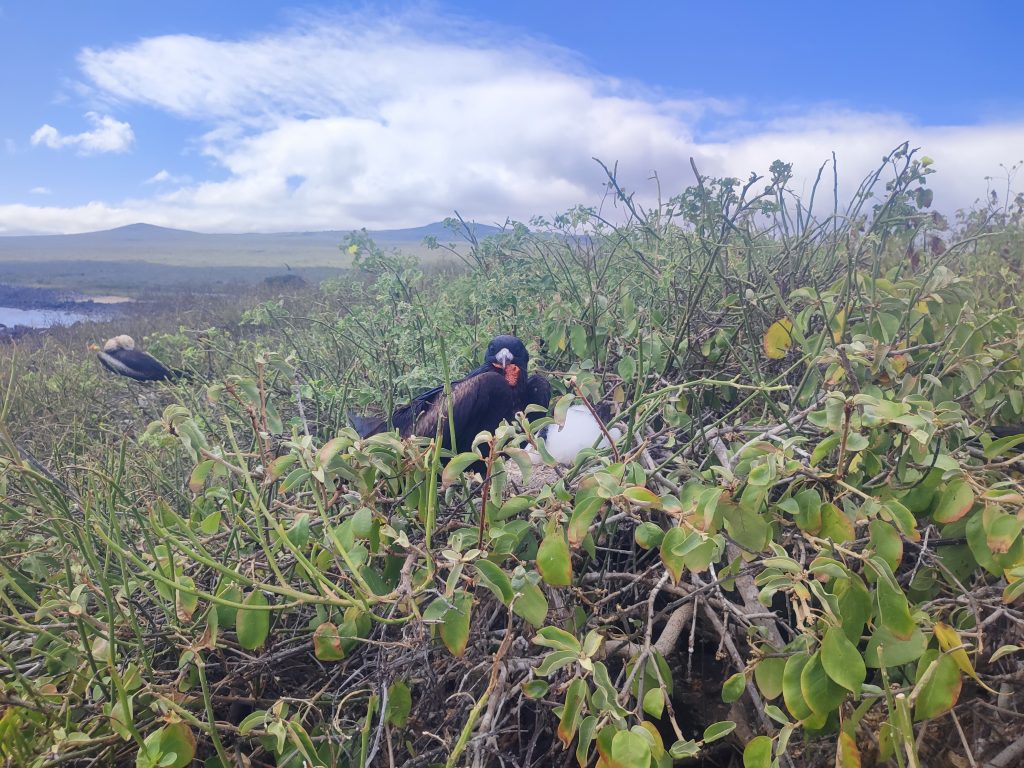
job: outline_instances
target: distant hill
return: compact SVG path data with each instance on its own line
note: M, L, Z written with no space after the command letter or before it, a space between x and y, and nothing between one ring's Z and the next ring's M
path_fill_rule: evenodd
M0 236L0 262L27 261L40 262L63 261L138 261L175 266L262 267L347 267L351 257L339 250L353 230L269 233L210 234L138 223L107 230L69 235L40 235ZM420 227L372 231L368 234L383 248L399 248L422 255L431 254L422 245L423 238L432 235L445 242L458 240L440 221ZM473 224L477 237L482 238L500 231L496 226Z

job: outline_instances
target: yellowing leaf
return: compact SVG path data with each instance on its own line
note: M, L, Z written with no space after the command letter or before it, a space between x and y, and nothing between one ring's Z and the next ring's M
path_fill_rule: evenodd
M321 661L336 661L344 659L346 654L342 646L341 639L337 626L330 622L323 622L314 631L313 636L314 656Z
M974 493L970 485L962 479L953 479L940 494L932 514L934 521L943 524L952 523L964 517L971 508L975 499Z
M575 678L569 686L565 695L565 702L559 724L557 728L557 735L564 747L568 747L576 733L586 700L587 684L580 678Z
M844 731L840 733L837 745L837 755L836 764L837 768L861 768L861 764L860 753L855 740L848 732Z
M793 323L789 320L784 318L772 324L767 330L764 336L763 343L766 356L770 359L781 359L785 357L793 342L792 337Z
M962 646L963 642L954 628L941 622L936 622L933 628L933 633L939 644L940 648L952 658L960 670L975 680L980 685L993 694L997 693L984 683L980 679L973 667L966 651Z
M834 342L838 344L841 340L845 325L846 315L845 310L839 310L832 319L830 325L832 331Z

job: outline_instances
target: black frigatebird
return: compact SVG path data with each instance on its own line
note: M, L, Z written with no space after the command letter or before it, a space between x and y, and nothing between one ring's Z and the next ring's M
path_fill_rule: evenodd
M529 355L522 341L515 336L503 335L494 338L488 345L483 365L451 384L452 400L451 406L456 446L451 448L447 404L443 395L444 387L438 386L420 395L407 405L397 408L389 419L382 417L366 417L350 414L350 418L357 432L364 438L385 431L390 423L403 436L433 436L437 433L439 420L443 447L458 452L470 450L474 437L481 431L493 432L503 420L512 423L516 414L532 404L548 408L551 396L551 385L545 377L528 373ZM470 469L483 471L483 462L476 462ZM544 414L530 414L531 420Z
M97 353L97 358L102 365L113 373L131 378L137 381L155 381L168 380L186 376L185 372L168 368L150 355L136 348L133 337L122 334L109 339Z

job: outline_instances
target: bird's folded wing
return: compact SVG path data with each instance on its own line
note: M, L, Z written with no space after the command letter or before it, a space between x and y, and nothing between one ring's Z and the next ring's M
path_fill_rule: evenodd
M511 420L516 412L515 392L508 385L503 376L496 371L489 373L485 371L468 377L453 384L451 405L457 442L456 451L470 451L472 439L481 431L493 431L502 419ZM436 398L416 419L412 432L417 435L431 436L436 435L440 419L441 423L442 445L450 447L450 430L448 426L448 409L445 397Z
M546 410L550 407L550 403L552 391L550 383L547 378L538 374L533 374L529 376L527 383L527 405L538 405L542 407ZM538 413L530 413L528 417L531 422L547 415L546 413Z
M125 376L142 381L163 379L170 377L170 371L153 357L137 350L121 350L114 355L103 352L98 353L98 358L103 365L113 372Z

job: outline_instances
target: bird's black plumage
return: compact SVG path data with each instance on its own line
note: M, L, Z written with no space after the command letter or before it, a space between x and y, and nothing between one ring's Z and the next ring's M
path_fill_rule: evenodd
M140 381L158 381L174 379L183 376L184 372L168 368L150 355L136 348L134 341L130 336L122 335L108 340L97 354L98 361L107 369L116 374Z
M418 396L410 403L395 410L389 421L402 436L435 436L440 425L443 447L457 453L470 450L473 438L481 431L493 432L503 420L513 422L516 413L533 404L548 408L552 390L546 378L537 374L528 375L529 355L521 340L513 336L503 335L493 339L488 346L483 365L451 384L452 400L451 406L456 445L451 447L451 430L448 424L448 406L443 396L444 386L438 386ZM349 415L357 431L364 438L388 429L388 419Z

